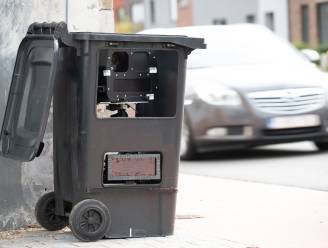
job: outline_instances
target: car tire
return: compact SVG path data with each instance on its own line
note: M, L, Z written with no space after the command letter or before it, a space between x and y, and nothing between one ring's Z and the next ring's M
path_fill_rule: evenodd
M187 122L186 118L184 118L182 125L181 136L180 155L181 160L191 160L195 158L196 152L194 143L190 127Z
M68 217L66 216L59 216L55 214L56 202L55 193L53 192L49 192L41 197L38 201L35 208L35 216L38 223L44 228L49 231L57 231L62 229L68 226Z
M315 142L316 147L321 151L328 151L328 142Z
M73 208L70 215L69 220L70 228L74 236L79 240L85 242L91 242L96 241L105 237L110 227L111 221L110 212L106 205L101 202L97 200L91 199L86 199L76 204Z

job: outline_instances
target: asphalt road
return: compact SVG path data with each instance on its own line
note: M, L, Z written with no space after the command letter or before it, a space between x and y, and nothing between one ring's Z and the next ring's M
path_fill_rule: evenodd
M222 152L207 154L203 154L194 161L182 162L180 168L180 172L187 174L199 175L240 180L273 184L328 191L328 152L318 152L314 145L310 142L302 142L298 143L270 146L249 150Z

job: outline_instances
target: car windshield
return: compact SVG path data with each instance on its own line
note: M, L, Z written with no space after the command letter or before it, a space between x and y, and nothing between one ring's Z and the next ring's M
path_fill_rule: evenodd
M188 61L188 68L197 68L219 66L240 65L272 63L282 63L287 64L294 63L298 63L304 59L299 52L288 43L288 42L281 39L268 30L262 27L254 25L243 25L234 27L233 26L209 27L204 27L204 33L199 26L200 30L192 29L187 34L190 36L200 36L204 37L207 44L207 50L197 50L192 53Z
M280 38L264 27L258 25L246 24L238 24L234 25L204 26L198 26L181 28L161 29L149 30L142 33L151 33L175 35L186 35L192 37L199 37L204 38L207 45L207 49L197 49L191 54L188 60L188 68L198 68L220 66L234 66L256 64L293 64L306 61L302 55L290 44L286 41Z

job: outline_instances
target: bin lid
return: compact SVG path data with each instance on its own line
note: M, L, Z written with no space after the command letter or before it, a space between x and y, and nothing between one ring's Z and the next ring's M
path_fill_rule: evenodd
M37 32L27 34L20 44L17 54L16 61L10 87L4 118L1 129L0 144L0 155L22 161L30 161L42 151L43 145L42 141L46 126L52 97L56 62L58 51L58 43L52 33L54 26L49 25L42 30Z
M106 33L102 33L80 32L75 32L70 34L73 40L90 40L99 41L122 42L127 42L150 43L168 43L173 44L191 49L206 49L206 44L204 43L204 39L200 38L191 38L187 36L179 35L162 35L140 34L128 34Z

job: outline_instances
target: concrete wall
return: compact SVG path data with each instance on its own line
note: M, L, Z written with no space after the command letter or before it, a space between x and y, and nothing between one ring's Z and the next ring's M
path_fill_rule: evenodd
M271 12L274 14L274 22L275 30L274 28L275 33L279 35L281 37L287 40L289 39L289 27L288 6L288 0L259 0L258 5L258 23L264 25L265 25L265 14Z
M70 31L99 31L112 32L114 28L110 0L70 0L69 8L66 9L66 0L2 0L0 3L1 16L0 21L0 123L2 123L3 115L14 65L17 49L22 38L24 37L29 24L33 22L39 22L62 21L68 16ZM52 115L50 115L44 140L45 146L42 156L29 163L21 163L0 157L0 230L17 228L27 224L31 224L35 223L34 216L34 206L38 198L46 192L52 190L53 186L52 173Z
M68 28L70 32L114 32L114 20L112 8L112 0L68 0L67 11L67 18ZM64 0L55 0L58 1L66 1Z
M0 158L0 229L7 229L16 228L26 224L34 222L33 210L35 202L44 192L52 189L52 123L50 118L45 137L45 149L42 157L31 162L22 164L8 159ZM14 64L16 55L17 49L22 38L24 37L29 24L33 22L54 21L64 20L65 16L65 2L61 1L19 0L15 1L9 0L0 2L1 17L0 22L0 121L2 123L3 116Z
M214 0L193 0L193 25L208 25L213 24L213 19L225 19L227 22L227 24L242 23L246 22L246 15L257 15L257 4L258 0L222 0L218 1Z

